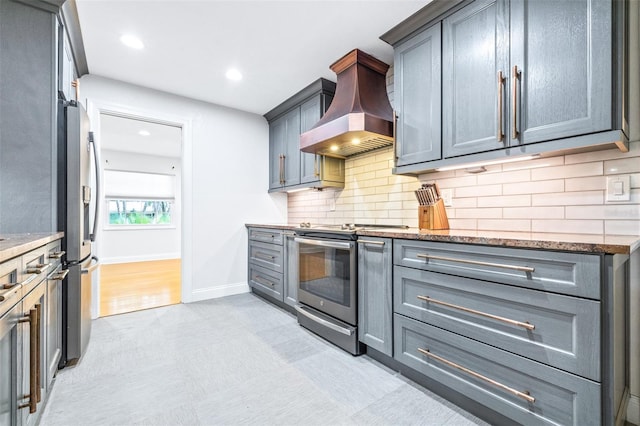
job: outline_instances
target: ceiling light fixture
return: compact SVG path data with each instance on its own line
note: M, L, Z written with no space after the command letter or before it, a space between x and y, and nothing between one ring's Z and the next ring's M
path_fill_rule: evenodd
M144 45L142 41L138 38L137 37L130 34L125 34L120 37L120 41L125 45L128 47L139 50L144 48Z
M146 130L140 130L138 133L139 135L144 136L150 136L150 132Z
M484 166L500 164L516 162L524 161L534 159L540 157L539 153L534 155L531 155L519 157L488 161L469 163L453 166L447 166L434 169L437 171L446 171L464 169L470 169L479 168Z
M353 138L355 139L351 139L353 140L351 141L353 145L359 145L360 143L360 139L357 138Z
M226 73L227 80L228 79L234 81L238 81L242 79L242 75L240 71L234 68L230 68Z
M336 145L331 145L330 148L330 150L334 152L337 151L338 151L339 147Z

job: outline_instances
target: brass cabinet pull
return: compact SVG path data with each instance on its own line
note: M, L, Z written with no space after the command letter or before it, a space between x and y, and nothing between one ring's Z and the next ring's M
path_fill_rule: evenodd
M536 399L529 394L528 391L522 392L505 385L469 369L432 353L427 349L418 348L418 351L427 356L466 373L470 375L493 385L525 400L530 403L534 403Z
M63 257L66 253L65 251L60 251L56 252L50 253L48 257L51 259L59 259Z
M38 329L37 310L33 307L25 317L19 320L20 323L24 323L28 322L30 325L30 345L29 358L30 362L29 371L30 376L29 387L29 394L23 397L29 399L28 403L22 404L17 407L20 409L29 407L29 413L35 413L37 408L37 399L38 387L37 378L38 360L37 349Z
M10 283L6 284L0 285L0 289L3 290L10 290L17 285L19 284L17 283ZM3 295L10 292L7 291L0 295L0 302L2 302L6 300L6 297Z
M256 252L254 255L254 257L270 261L275 260L276 257L272 255L268 255L261 252Z
M502 70L499 70L497 77L497 92L498 97L497 102L498 113L497 120L497 142L504 142L503 121L503 96L504 84L505 78L504 78Z
M393 147L392 146L393 151L394 165L397 165L398 156L397 153L397 127L398 119L399 117L395 110L393 113Z
M276 237L275 235L271 233L256 232L253 234L257 237L264 237L273 239Z
M25 272L29 274L40 274L51 266L51 264L37 264L34 266L27 267L27 268Z
M364 240L359 239L358 242L358 243L367 244L371 244L375 245L384 246L386 242L382 241Z
M437 304L459 310L465 312L485 317L520 327L524 328L528 330L535 330L535 325L527 322L523 322L514 320L507 318L475 310L461 306L452 304L442 301L434 299L428 296L417 296L418 299L428 302Z
M512 69L512 140L518 139L519 135L517 128L517 105L518 107L517 98L517 91L518 81L520 73L516 64Z
M41 384L42 380L41 373L41 346L40 331L42 316L42 305L38 303L35 305L36 315L36 326L35 324L36 335L35 344L36 348L35 352L36 356L36 366L35 370L36 374L36 399L37 403L41 402Z
M260 284L266 285L273 288L275 285L275 284L263 277L259 275L256 275L253 280Z
M430 259L448 261L469 264L485 266L514 270L533 273L536 269L533 267L512 265L504 264L500 264L494 263L453 258L426 254L418 254L415 256L419 258Z

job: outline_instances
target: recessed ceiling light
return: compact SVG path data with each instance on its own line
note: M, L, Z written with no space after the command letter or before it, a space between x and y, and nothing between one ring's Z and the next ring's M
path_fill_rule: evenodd
M236 81L238 81L242 79L242 75L239 70L238 70L234 68L230 68L226 73L226 77L231 80Z
M120 37L120 41L125 45L131 48L136 49L140 49L144 48L144 45L140 39L135 36L128 34L126 34Z
M138 133L139 135L144 136L149 136L150 134L150 132L146 130L140 130Z

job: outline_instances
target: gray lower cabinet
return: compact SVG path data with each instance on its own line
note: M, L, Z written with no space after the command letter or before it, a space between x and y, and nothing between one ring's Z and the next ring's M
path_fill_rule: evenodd
M284 302L285 268L285 258L286 248L284 244L285 241L282 230L277 229L255 228L248 228L249 239L248 244L248 283L252 290L261 294L267 296L280 302ZM270 240L272 242L264 242Z
M59 240L48 245L46 249L47 253L48 262L52 264L51 268L52 272L47 276L46 285L46 308L45 330L46 336L45 340L46 346L45 350L46 354L45 360L46 366L44 379L47 389L50 389L57 371L62 352L62 336L63 332L62 317L62 285L65 274L61 267L61 259L64 254L61 250L61 245Z
M361 237L358 241L358 325L359 341L376 350L389 356L393 356L393 330L392 317L393 313L392 300L392 240L388 238Z
M336 84L324 79L319 79L272 110L264 115L269 123L269 158L270 172L269 191L284 191L301 188L312 187L344 187L344 160L306 153L300 151L300 135L313 127L327 110L332 100Z
M37 424L47 398L47 394L51 391L49 346L51 338L51 322L58 324L58 334L61 339L61 297L56 304L48 293L48 273L55 273L59 268L60 241L55 241L46 246L35 249L15 258L0 263L0 292L2 296L0 303L0 424L10 426L31 426ZM49 309L49 303L54 303L53 310ZM54 367L57 371L57 360Z
M395 314L395 355L396 359L432 379L475 400L481 404L521 424L573 425L578 426L600 424L601 415L600 404L600 384L592 381L502 350L448 331Z
M394 48L394 87L395 107L397 116L395 153L397 166L401 166L441 159L441 27L438 23Z
M394 243L393 301L394 357L398 362L520 424L605 425L614 424L623 400L627 363L625 351L627 264L628 256L568 252L396 239Z

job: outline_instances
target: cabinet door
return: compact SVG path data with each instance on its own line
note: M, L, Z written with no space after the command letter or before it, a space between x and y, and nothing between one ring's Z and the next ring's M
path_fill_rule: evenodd
M284 186L290 186L300 184L300 140L300 108L295 108L284 116L286 125L285 132L285 157L284 159L285 179Z
M64 96L66 100L76 100L76 94L75 89L73 86L73 82L75 78L75 67L69 41L64 29L61 25L59 28L59 38L60 42L59 53L59 85L58 89Z
M269 189L277 189L283 186L284 171L283 169L284 161L283 163L284 148L286 129L286 123L283 116L270 124L269 150L270 172Z
M398 46L394 50L394 68L395 104L397 119L396 136L397 140L396 151L397 160L396 165L400 166L434 160L441 158L441 25L438 23L409 40Z
M392 317L392 240L387 238L362 237L358 242L358 307L359 323L358 328L359 340L368 346L391 357L393 348L392 335L393 330Z
M293 234L286 234L285 243L285 253L284 286L284 302L291 306L297 306L298 266L298 253L294 239L295 235Z
M60 268L51 277L47 279L47 316L45 324L46 328L46 382L47 388L49 388L57 371L61 355L62 343L62 282L55 277L60 273Z
M612 9L611 0L536 1L514 0L511 4L511 73L516 66L519 73L516 86L517 108L515 115L518 133L512 145L533 143L611 129L612 88Z
M300 132L301 134L309 130L318 122L322 115L321 106L321 99L319 95L301 105L300 110ZM301 183L307 183L319 180L319 161L321 160L320 156L312 153L301 152L301 161L300 165L301 169Z
M20 303L0 317L0 425L13 426L17 424L18 397L20 392L18 388L18 369L20 350L21 347L18 332L18 319L20 315L21 303Z
M508 105L504 80L498 81L500 75L507 76L509 67L508 62L508 13L505 0L478 0L447 18L443 22L443 68L442 95L443 123L442 136L443 154L445 158L497 149L505 147L504 131L506 122L504 114ZM499 102L503 108L498 109ZM498 96L502 96L501 103Z

